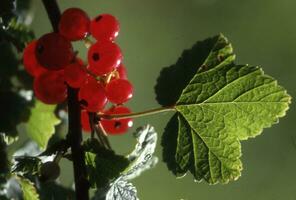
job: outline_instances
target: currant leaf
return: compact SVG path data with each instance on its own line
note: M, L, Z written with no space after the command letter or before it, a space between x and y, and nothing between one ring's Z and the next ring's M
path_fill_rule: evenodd
M226 37L221 34L207 39L206 40L197 42L189 49L184 50L182 54L176 63L168 67L163 68L155 86L156 99L158 103L164 106L169 106L173 105L177 101L181 94L183 90L192 78L201 67L206 68L215 64L210 62L220 62L224 60L233 55L233 50L232 46L228 41ZM219 59L210 59L215 57ZM232 62L234 59L232 57Z
M138 200L137 193L137 189L130 183L125 180L121 179L119 179L114 182L114 184L113 182L106 196L106 200Z
M157 144L157 134L154 128L150 124L142 127L138 128L134 135L137 141L135 148L130 154L126 156L130 163L125 169L121 171L120 176L117 176L115 180L113 180L110 184L105 187L98 190L94 196L93 200L138 200L136 187L132 185L129 181L139 176L145 171L150 169L156 165L158 161L157 157L153 155Z
M15 161L12 172L15 173L20 173L25 176L30 175L34 175L38 174L38 171L41 164L41 160L37 157L24 156L20 156L18 157L14 157Z
M121 172L129 165L129 161L123 156L117 155L111 150L105 149L101 147L100 148L100 144L97 140L93 139L87 141L84 146L86 151L85 158L86 166L88 173L90 183L92 187L101 188L106 187L109 183L115 179L120 176L120 172Z
M23 193L23 199L26 200L39 200L39 193L38 195L37 190L32 182L27 179L20 177L18 177L18 179L20 183Z
M107 188L107 190L100 191L102 190L97 191L92 199L93 200L138 200L137 194L137 190L135 186L131 183L120 177L110 184L110 187Z
M41 149L45 149L49 140L54 133L55 131L55 126L59 124L61 120L57 118L54 112L56 107L56 105L48 105L44 104L39 101L36 101L36 105L35 106L31 111L31 115L27 124L26 125L26 129L28 136L38 144Z
M59 200L66 199L75 199L75 193L73 189L69 187L69 188L66 187L56 181L48 181L50 182L41 183L40 186L39 195L40 193L40 199L45 200L51 200L55 199Z
M174 160L167 159L169 168L176 174L180 175L185 174L188 170L192 173L197 181L206 180L209 184L222 183L226 183L232 180L236 180L241 175L242 165L240 158L241 156L241 147L240 140L244 140L255 137L261 133L263 129L269 127L277 122L279 118L284 116L289 107L291 98L287 93L284 88L278 85L276 80L269 76L264 74L261 68L244 65L238 65L234 64L234 55L224 56L230 46L219 42L213 50L187 86L183 90L176 104L178 127L177 137L174 137L176 146L172 146L172 142L166 141L162 142L165 149L172 148L174 153ZM164 158L172 158L169 156L164 156Z
M121 174L122 177L126 180L131 180L139 176L145 171L150 169L156 165L158 161L158 159L154 154L156 148L157 142L157 134L154 128L150 125L146 125L138 129L137 130L134 134L135 138L137 139L137 143L134 150L130 153L127 157L130 162L130 164L127 169L124 170Z

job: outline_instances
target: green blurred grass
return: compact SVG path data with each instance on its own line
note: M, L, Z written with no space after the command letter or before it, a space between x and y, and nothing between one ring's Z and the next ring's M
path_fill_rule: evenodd
M289 92L292 96L296 96L295 78L296 72L296 28L295 24L296 14L295 10L296 1L290 0L251 0L247 1L227 0L188 0L184 1L176 0L149 1L127 0L121 1L107 0L59 0L62 9L70 7L80 7L86 10L91 17L101 13L110 13L116 16L121 22L121 30L118 42L125 56L124 61L128 69L129 77L135 87L135 96L129 104L133 111L138 111L149 108L158 107L153 88L160 71L164 67L174 64L184 49L189 48L198 40L202 40L221 32L225 34L233 44L237 57L237 62L262 66L266 73L276 78ZM160 162L156 168L144 174L134 182L138 189L140 200L172 200L176 199L193 200L201 199L206 200L218 199L223 200L235 199L246 200L296 200L296 174L295 169L296 163L295 107L293 103L286 118L280 120L280 124L265 130L263 134L255 139L243 142L243 155L244 169L242 177L238 181L225 185L210 186L205 183L194 183L191 174L178 181L168 170L164 163ZM40 0L33 0L35 17L32 25L37 37L51 30L50 25L43 8ZM150 122L155 128L161 134L170 114L158 115L135 120L135 128ZM128 153L133 147L135 142L130 135L111 138L112 144L119 153ZM66 167L62 180L66 185L71 185L72 177L69 163L63 162ZM86 51L81 44L75 45L83 57ZM161 159L161 147L158 146L157 153Z

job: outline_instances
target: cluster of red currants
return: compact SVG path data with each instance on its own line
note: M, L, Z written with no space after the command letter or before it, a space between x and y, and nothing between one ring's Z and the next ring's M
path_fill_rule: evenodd
M122 63L123 56L120 49L114 41L119 32L119 24L114 16L107 14L102 14L91 20L83 10L76 8L70 8L63 12L60 20L58 33L53 32L44 35L36 41L30 42L24 50L23 61L26 71L34 77L34 91L37 98L47 104L58 104L64 102L67 97L67 85L73 88L79 89L79 98L82 109L82 126L85 131L90 131L91 129L89 118L89 113L114 114L127 114L131 112L127 107L122 105L133 96L133 86L127 79L126 69ZM110 120L102 119L100 123L108 134L118 134L125 133L132 124L132 119ZM88 51L88 64L85 64L77 55L74 51L71 42L81 40L90 44L89 36L92 36L97 42L92 43ZM112 104L111 108L104 110L108 102Z

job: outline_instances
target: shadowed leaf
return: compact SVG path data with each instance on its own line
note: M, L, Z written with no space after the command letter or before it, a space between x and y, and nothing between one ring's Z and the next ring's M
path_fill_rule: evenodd
M216 36L197 43L190 49L184 51L181 56L178 60L176 64L163 68L157 81L155 88L156 98L159 104L166 106L174 105L177 101L180 96L182 91L197 72L201 67L205 69L213 64L213 57L219 58L219 60L223 60L232 55L232 48L225 37L221 34ZM221 46L222 48L223 51L221 51Z

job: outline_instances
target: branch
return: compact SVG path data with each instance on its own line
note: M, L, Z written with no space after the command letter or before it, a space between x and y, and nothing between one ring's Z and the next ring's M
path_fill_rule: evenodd
M72 154L74 174L76 197L77 200L89 200L89 192L88 194L89 187L85 163L85 156L84 151L81 145L82 141L81 120L81 113L80 106L78 98L78 90L68 87L68 104L69 126L69 132L67 138L70 143ZM58 30L58 25L60 18L61 14L56 0L42 0L54 30L56 33Z

